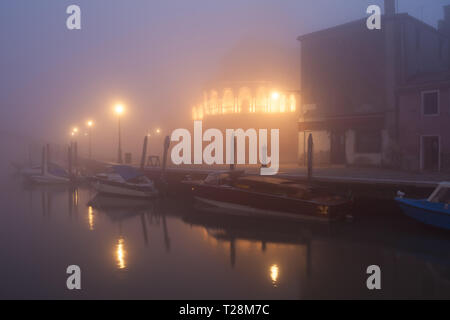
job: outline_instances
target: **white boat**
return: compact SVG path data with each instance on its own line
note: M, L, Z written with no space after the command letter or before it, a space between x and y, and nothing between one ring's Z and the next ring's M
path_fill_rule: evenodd
M28 167L20 169L19 172L22 176L27 177L33 176L34 175L38 175L42 173L42 169L41 166L37 166L33 167Z
M58 165L54 163L49 163L48 158L48 151L44 147L42 159L42 163L41 167L28 168L28 169L22 171L22 174L33 182L40 184L65 184L70 183L70 175L65 169Z
M121 197L125 197L148 198L157 196L158 192L154 185L153 181L149 179L140 171L130 166L120 165L111 166L111 172L98 174L91 179L93 187L100 193Z
M46 174L42 175L38 175L30 176L30 180L36 183L41 184L66 184L70 182L70 178L68 177L59 176L50 174Z

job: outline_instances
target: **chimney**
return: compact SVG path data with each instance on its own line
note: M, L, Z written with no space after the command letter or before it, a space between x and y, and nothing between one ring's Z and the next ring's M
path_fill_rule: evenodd
M442 33L450 37L450 5L448 5L443 7L444 11L444 19L439 21L438 24L438 30Z
M450 21L450 5L447 5L443 7L444 11L444 20L446 21Z
M386 16L395 15L396 11L396 1L394 0L384 0L384 6L385 14Z

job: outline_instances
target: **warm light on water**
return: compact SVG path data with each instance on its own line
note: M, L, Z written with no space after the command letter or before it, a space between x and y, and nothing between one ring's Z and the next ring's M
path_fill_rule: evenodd
M257 221L231 215L215 218L212 212L196 212L178 198L157 199L142 207L141 201L117 204L117 199L95 195L90 188L80 187L77 192L70 188L57 187L50 189L37 185L24 187L21 181L11 178L8 188L4 188L5 207L13 208L0 215L0 234L8 234L11 241L1 243L4 275L0 297L41 298L64 298L66 288L60 286L60 273L65 273L66 261L77 264L90 276L81 278L88 298L182 299L188 297L211 299L266 299L361 298L360 286L367 280L358 276L369 260L383 259L386 253L398 252L399 257L394 264L385 263L385 273L400 269L409 270L412 262L419 277L417 281L408 277L392 279L392 286L399 288L394 297L425 297L422 278L432 279L436 297L448 297L448 268L423 257L413 246L407 246L411 234L396 228L395 232L385 231L387 240L379 243L373 237L384 229L365 225L338 225L335 238L329 239L329 227L313 225ZM446 234L439 236L412 223L412 230L431 245L425 247L436 258L447 259L450 240ZM24 275L29 279L36 276L35 281L21 283L21 291L8 290L17 286L17 279ZM370 298L373 293L367 290L362 297ZM363 238L357 245L352 240L357 236ZM35 255L31 252L47 252L47 255ZM330 284L321 279L334 279ZM362 228L363 236L355 226ZM377 218L374 223L383 221Z
M94 229L94 219L93 210L92 206L89 206L88 209L88 216L89 230L93 231Z
M270 267L270 275L272 282L273 286L276 287L277 285L279 273L279 269L278 265L275 264Z
M121 238L118 240L118 244L116 246L116 255L117 265L119 269L125 269L126 267L126 262L125 260L126 252L124 248L124 240L125 239Z

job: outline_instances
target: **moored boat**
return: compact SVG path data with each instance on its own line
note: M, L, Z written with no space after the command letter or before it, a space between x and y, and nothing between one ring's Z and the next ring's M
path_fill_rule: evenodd
M264 176L249 176L237 171L211 173L205 180L197 181L183 181L191 186L192 193L196 200L204 205L223 209L229 213L281 218L305 220L332 221L344 218L349 212L353 201L349 198L334 194L324 189L289 180Z
M28 168L28 170L24 170L22 173L23 176L27 178L31 181L35 183L42 184L67 184L71 182L71 177L67 170L60 166L54 163L50 163L48 160L48 156L44 150L43 155L43 159L41 167Z
M154 185L153 181L149 179L140 171L130 166L122 165L112 165L109 172L98 174L92 178L91 177L92 184L99 193L111 195L118 197L128 197L147 198L157 196L158 192Z
M394 199L398 203L404 214L416 220L428 225L444 229L450 230L450 182L441 182L428 199L416 199L404 198L404 194L402 192L398 192L398 197Z

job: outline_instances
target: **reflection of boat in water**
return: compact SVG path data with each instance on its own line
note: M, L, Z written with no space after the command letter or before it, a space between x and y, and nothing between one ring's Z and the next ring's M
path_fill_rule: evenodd
M101 193L96 195L93 199L89 201L88 205L98 209L109 210L117 210L128 209L132 212L132 209L143 209L152 208L154 204L151 199L139 198L124 198L116 197L112 195L102 194Z
M231 213L236 213L245 215L266 216L281 218L309 220L331 221L341 219L349 212L351 205L351 200L341 196L331 193L325 189L284 179L262 176L248 176L238 171L211 173L205 180L197 181L183 181L190 186L195 199L206 206L224 209Z
M428 199L413 199L403 198L403 194L399 191L399 196L395 199L404 213L408 216L425 224L444 229L450 230L450 182L442 182L435 190Z
M414 224L401 223L393 229L380 229L376 224L383 225L381 219L373 221L356 221L352 224L322 224L263 219L222 214L211 214L201 211L194 211L183 217L183 221L193 226L203 227L207 238L211 237L229 247L229 260L232 267L238 266L243 267L249 263L246 255L251 249L253 254L258 248L280 267L281 273L288 268L280 259L271 259L287 249L290 255L300 254L299 260L300 288L303 298L325 298L340 297L349 298L362 297L373 298L363 285L366 280L364 271L371 264L378 264L382 266L384 275L391 279L384 288L383 297L419 297L425 295L422 291L424 277L430 280L434 287L429 295L439 296L445 293L450 293L450 284L447 279L450 272L450 255L448 251L450 239L446 233L438 233L420 228L416 228ZM408 272L414 271L414 276ZM399 219L406 220L400 215Z
M164 208L161 207L159 199L129 198L118 198L114 196L102 194L97 194L87 205L104 214L112 221L117 223L120 225L128 220L139 217L140 219L145 244L147 245L149 236L148 237L147 223L151 226L154 220L158 226L162 221L162 227L164 234L164 241L166 250L170 251L170 241Z
M98 174L92 178L92 184L96 190L100 193L118 196L121 197L125 197L148 198L153 197L158 195L158 192L154 185L153 181L149 179L140 171L130 166L120 165L113 165L110 172Z

